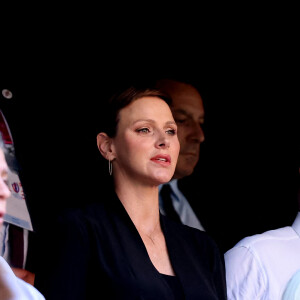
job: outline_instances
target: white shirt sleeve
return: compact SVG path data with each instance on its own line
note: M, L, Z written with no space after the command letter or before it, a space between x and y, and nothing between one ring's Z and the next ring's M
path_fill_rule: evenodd
M238 246L231 249L225 253L226 280L227 284L227 292L228 300L253 300L257 299L261 300L266 299L266 292L267 286L266 279L266 275L260 262L259 258L248 248L242 246Z
M282 300L295 300L300 299L300 270L298 270L292 277L289 281L287 285L283 295Z
M12 270L3 257L0 257L0 299L3 300L45 300L44 296L34 287L28 283L22 280L15 276Z

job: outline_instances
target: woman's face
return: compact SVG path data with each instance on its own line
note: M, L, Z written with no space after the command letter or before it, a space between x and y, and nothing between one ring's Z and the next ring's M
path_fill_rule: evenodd
M112 139L112 145L115 155L115 159L113 163L113 173L121 178L128 179L147 184L156 185L169 181L173 176L180 148L177 136L177 127L169 107L164 101L156 97L143 97L133 102L119 112L119 120L116 137Z

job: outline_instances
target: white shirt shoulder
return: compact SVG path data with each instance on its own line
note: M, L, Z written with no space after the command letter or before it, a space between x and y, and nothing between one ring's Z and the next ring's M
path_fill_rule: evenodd
M45 300L44 296L34 287L28 283L16 277L12 270L4 258L0 256L0 299L3 300Z
M228 300L239 300L267 299L273 300L280 299L286 284L289 279L295 271L300 268L300 258L298 254L300 251L300 237L292 227L288 226L279 229L267 231L261 234L258 234L244 238L231 249L225 253L226 278L227 286Z

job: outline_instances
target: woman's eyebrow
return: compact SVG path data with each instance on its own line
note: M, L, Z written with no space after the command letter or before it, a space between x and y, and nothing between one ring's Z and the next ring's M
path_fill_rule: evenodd
M176 122L174 121L168 121L164 124L169 125L176 125Z
M136 123L143 122L147 122L153 124L157 123L156 122L155 120L151 119L139 119L135 121L131 124L135 125ZM172 120L168 121L164 124L167 125L176 125L176 122Z
M156 122L152 119L140 119L136 120L132 123L135 124L139 122L145 122L154 123Z

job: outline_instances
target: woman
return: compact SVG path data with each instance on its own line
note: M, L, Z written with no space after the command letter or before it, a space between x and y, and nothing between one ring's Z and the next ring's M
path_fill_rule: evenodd
M90 204L87 208L65 213L59 226L61 231L65 233L59 243L59 253L51 262L51 268L36 274L36 285L43 293L48 300L55 299L160 299L226 299L225 276L223 258L215 244L204 232L173 222L159 213L158 186L170 180L174 172L180 147L177 136L177 127L167 102L168 98L157 90L144 88L131 87L111 98L105 130L97 134L97 143L100 153L108 162L108 169L112 179L112 193L101 203Z

